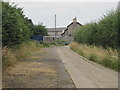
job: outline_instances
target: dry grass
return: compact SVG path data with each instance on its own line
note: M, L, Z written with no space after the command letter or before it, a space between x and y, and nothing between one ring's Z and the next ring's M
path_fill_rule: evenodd
M105 49L101 47L92 46L92 45L81 44L74 42L70 44L70 46L72 50L76 52L82 56L83 56L90 60L103 65L107 67L111 68L115 70L118 70L118 54L117 50L109 48L107 49Z
M27 43L22 43L19 48L20 49L18 49L15 51L17 59L20 60L24 60L28 58L30 56L31 56L32 53L38 50L40 50L40 48L38 48L35 42L31 42Z
M2 69L4 70L8 67L12 65L17 61L16 56L11 50L5 47L3 47L2 52Z
M20 44L18 48L17 49L13 48L9 48L5 47L2 48L2 65L3 71L7 68L11 66L15 66L13 65L18 61L23 61L27 60L29 56L31 56L32 53L36 51L40 50L42 49L38 48L35 42L27 42L29 43L24 43Z

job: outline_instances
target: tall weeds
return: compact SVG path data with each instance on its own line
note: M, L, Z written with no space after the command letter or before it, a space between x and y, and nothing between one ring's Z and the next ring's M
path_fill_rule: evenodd
M5 47L3 47L2 52L2 67L3 71L8 67L13 65L13 63L14 65L16 61L17 61L15 53L12 52L9 48Z
M118 53L116 49L112 49L112 48L105 49L101 47L97 47L92 45L81 44L73 42L72 44L71 42L70 48L74 51L81 55L81 56L85 57L90 60L97 63L102 64L102 65L118 71Z
M3 47L2 50L2 67L3 71L7 69L8 67L13 66L14 66L15 63L19 61L23 61L27 60L27 58L31 55L33 51L40 50L40 48L38 47L36 42L26 42L28 43L23 43L19 45L14 46L14 47L9 48L7 47Z

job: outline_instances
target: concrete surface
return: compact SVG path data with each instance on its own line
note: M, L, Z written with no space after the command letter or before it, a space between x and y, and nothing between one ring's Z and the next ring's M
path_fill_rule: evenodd
M60 48L57 49L59 55L65 66L72 78L77 88L118 88L118 72L114 71L102 66L88 61L83 59L81 56L71 50L70 49L67 45L66 47Z

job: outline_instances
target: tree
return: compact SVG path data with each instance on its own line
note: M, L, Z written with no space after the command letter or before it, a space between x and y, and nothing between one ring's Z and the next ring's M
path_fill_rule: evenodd
M31 20L26 17L25 16L23 13L22 8L18 8L17 5L10 5L10 4L6 2L2 2L2 27L3 25L2 30L2 37L3 43L2 41L3 46L11 46L17 44L18 44L25 41L29 39L29 38L32 34L32 28L33 24Z
M46 27L41 24L37 24L39 25L34 25L34 28L33 35L39 35L44 36L48 35L47 32L47 31Z
M105 14L100 21L96 23L90 23L83 26L79 28L76 32L74 38L75 36L75 41L79 42L80 43L91 44L89 45L93 44L99 46L99 45L105 47L109 47L107 46L114 48L119 48L118 41L118 36L119 38L118 31L118 26L120 26L120 23L118 22L118 18L120 18L120 12L117 11L119 10L117 10L109 12L106 16Z

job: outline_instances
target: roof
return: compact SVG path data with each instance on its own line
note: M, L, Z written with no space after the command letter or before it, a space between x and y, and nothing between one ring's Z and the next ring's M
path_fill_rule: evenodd
M66 29L65 28L61 35L63 35L65 32L66 31L69 29L67 28L73 24L73 22L69 24ZM75 23L79 24L81 26L83 25L78 22Z
M63 27L59 27L61 28L56 28L57 33L58 32L61 32L67 28ZM50 32L55 32L55 28L47 28L47 31Z
M70 23L67 27L68 27L73 24L73 23L74 22ZM78 22L75 23L79 24L81 26L83 25Z

